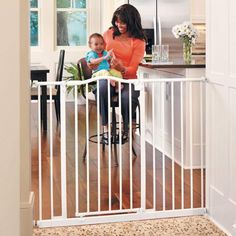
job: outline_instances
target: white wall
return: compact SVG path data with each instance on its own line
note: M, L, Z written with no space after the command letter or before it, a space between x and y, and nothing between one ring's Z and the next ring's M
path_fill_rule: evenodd
M101 0L101 33L102 33L108 29L111 25L111 22L115 6L114 5L114 1L112 0Z
M7 37L1 37L0 44L1 57L0 58L1 76L0 97L1 95L0 104L1 110L0 127L0 157L1 161L0 170L0 189L1 187L0 196L0 235L19 235L20 229L20 206L19 176L20 156L20 142L19 138L20 112L19 93L20 81L19 44L20 30L19 25L19 2L15 0L13 1L0 1L0 7L1 11L0 18L0 27ZM12 17L6 26L6 20L9 16L9 12L11 12ZM12 224L14 221L14 228Z
M21 213L20 208L27 205L21 203L28 203L30 194L29 192L30 186L30 181L29 176L30 172L29 151L29 98L28 94L29 76L29 57L27 44L28 42L28 27L26 21L28 18L28 0L14 0L10 1L0 1L0 27L4 36L0 40L0 50L1 54L0 59L1 76L0 97L1 116L0 117L0 161L1 159L0 171L0 236L15 236L22 235L26 236L31 235L32 225L32 219L29 217L27 221L20 217ZM28 218L28 212L23 214ZM20 182L22 188L20 193ZM21 228L21 223L25 226ZM22 171L19 170L21 165Z
M207 208L210 216L221 226L233 235L236 235L236 186L235 182L236 178L236 150L235 146L236 142L236 127L235 123L236 117L236 62L236 31L234 30L236 21L236 2L233 0L209 0L207 3L207 74L208 81L207 86L207 121L206 125L207 131L207 186L208 193Z
M20 56L19 60L20 64L20 123L20 236L27 236L32 235L33 220L33 216L34 194L31 190L31 149L30 120L30 100L29 77L30 79L29 67L30 63L29 58L30 50L29 46L30 42L29 35L29 0L21 0L20 3L20 42L19 40L20 48Z
M115 9L124 4L128 3L128 0L113 0L114 2L114 9Z

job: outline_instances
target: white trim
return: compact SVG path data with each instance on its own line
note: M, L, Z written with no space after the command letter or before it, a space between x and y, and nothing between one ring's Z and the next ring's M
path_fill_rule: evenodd
M228 231L221 225L209 215L207 214L205 215L206 217L207 218L213 222L217 227L229 236L232 236L232 234Z
M214 190L216 193L217 193L222 197L226 196L224 194L224 193L219 190L214 186L211 184L210 185L210 189Z
M24 209L33 208L34 202L35 197L34 192L30 192L28 201L26 202L21 202L20 205L20 209Z
M144 212L141 211L137 213L134 213L122 215L115 215L88 217L75 218L65 219L59 218L55 219L38 221L37 224L40 227L48 227L69 226L95 224L107 223L122 222L132 221L139 220L155 219L162 218L178 217L191 216L203 215L207 212L205 208L197 208L195 209L173 210L160 211L160 212L156 211L148 210Z
M230 204L232 204L236 206L236 202L230 198L227 199L232 203Z

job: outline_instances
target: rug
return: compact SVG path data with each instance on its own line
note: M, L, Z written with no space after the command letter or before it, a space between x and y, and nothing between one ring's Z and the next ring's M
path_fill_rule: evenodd
M115 223L104 224L88 225L68 227L46 228L41 229L39 228L34 228L33 232L33 236L86 236L90 235L103 236L114 236L116 235L121 236L125 235L132 236L138 235L143 236L155 236L192 236L227 236L224 232L219 229L216 225L205 216L196 216L192 217L184 217L152 220L140 221L129 222Z

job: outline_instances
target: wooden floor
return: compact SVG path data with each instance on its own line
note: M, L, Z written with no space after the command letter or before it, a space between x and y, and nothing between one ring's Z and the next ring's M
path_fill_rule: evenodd
M75 139L74 108L72 103L68 103L66 107L66 143L67 147L66 151L67 189L67 205L68 217L75 217ZM80 212L87 212L87 187L86 182L87 176L86 169L88 158L85 162L82 157L85 140L85 106L79 106L78 123L79 129L78 133L79 137L78 143L79 161L78 167L79 171L79 208ZM53 111L53 188L54 216L61 216L61 202L60 141L60 126L57 126L55 112ZM42 213L43 219L51 219L50 190L50 170L49 125L48 131L42 133L42 202L43 208ZM31 120L32 160L32 189L35 193L35 219L39 218L38 201L38 173L39 169L38 160L38 137L37 104L32 103ZM91 143L89 145L90 150L89 161L90 207L90 211L97 211L98 207L98 188L97 175L98 171L97 148L97 144ZM130 179L129 144L122 145L122 209L130 209ZM135 136L135 149L137 153L137 157L132 159L133 176L133 208L140 208L140 157L139 138ZM146 143L146 189L146 200L146 208L153 208L153 158L152 147ZM105 152L101 151L101 210L108 210L108 199L109 195L108 188L108 147L106 146ZM112 209L119 209L120 205L119 181L120 167L115 165L114 154L112 149L111 177ZM156 150L156 167L156 174L155 178L156 182L156 209L159 210L163 209L162 153ZM166 155L165 160L165 181L166 179L165 192L166 199L165 201L166 209L172 209L172 164L170 159ZM193 207L201 207L201 171L196 168L193 172ZM179 165L175 163L175 209L181 209L181 169ZM190 170L184 170L184 208L190 208ZM96 112L96 108L93 108L90 114L90 135L96 133L96 125L97 121ZM204 183L205 181L205 173L204 175Z

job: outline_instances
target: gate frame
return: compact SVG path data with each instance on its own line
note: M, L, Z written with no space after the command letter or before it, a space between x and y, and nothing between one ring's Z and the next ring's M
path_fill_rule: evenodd
M159 211L152 209L146 209L146 159L145 148L146 144L145 131L145 125L141 125L141 132L142 134L140 143L141 151L140 155L141 161L141 208L137 208L117 210L88 212L76 214L77 217L73 218L67 218L67 207L66 172L66 117L61 114L61 145L61 169L61 198L62 216L51 217L53 219L41 220L43 219L35 220L35 224L39 227L49 227L70 226L94 224L107 223L122 222L143 220L175 217L194 216L204 215L207 213L206 208L196 208L164 210ZM114 80L124 83L130 84L134 84L136 90L140 90L140 107L142 107L141 118L141 123L145 124L145 83L158 82L162 83L171 82L206 82L206 77L196 78L175 78L149 79L147 80L142 78L129 80L118 79L114 77L109 76L105 78L101 76L100 77L92 78L85 81L40 82L36 82L35 85L38 86L38 92L40 87L44 85L48 86L57 85L61 86L61 113L66 114L65 110L66 98L66 86L75 86L88 84L95 81L103 79ZM38 106L40 107L40 95L39 98L39 102ZM37 112L41 112L39 108ZM39 195L39 201L41 198ZM39 172L41 176L40 169Z

